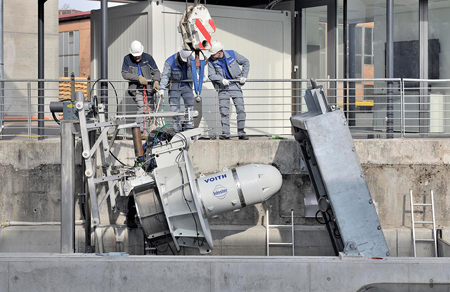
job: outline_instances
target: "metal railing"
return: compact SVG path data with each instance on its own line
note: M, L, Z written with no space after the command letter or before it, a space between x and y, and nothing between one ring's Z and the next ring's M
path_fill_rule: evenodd
M387 138L389 129L393 131L392 137L446 137L450 135L450 80L387 79L318 79L318 83L323 85L329 104L341 109L347 117L353 138ZM59 126L54 120L49 110L49 102L72 98L76 90L83 90L88 97L97 96L99 101L101 94L101 81L108 81L108 118L111 119L118 115L136 114L136 103L128 93L128 80L98 80L94 82L87 79L77 79L51 80L0 80L4 83L3 97L0 96L0 117L3 127L0 134L0 139L46 139L59 138L60 134ZM248 136L273 137L292 137L290 117L307 111L303 96L304 92L310 85L309 80L291 79L250 80L242 87L246 112L246 131ZM203 87L201 104L194 101L194 108L201 115L194 120L195 126L204 129L204 137L215 138L221 134L221 118L217 93L210 82L206 82ZM230 101L230 124L232 137L237 135L236 114L232 99ZM39 113L39 81L44 81L44 112ZM161 103L160 111L171 111L170 96L165 96ZM388 113L392 114L392 124L388 123ZM172 118L165 118L164 123L171 124ZM132 135L123 131L122 136ZM393 110L389 109L388 105L393 105ZM180 110L184 111L183 101Z

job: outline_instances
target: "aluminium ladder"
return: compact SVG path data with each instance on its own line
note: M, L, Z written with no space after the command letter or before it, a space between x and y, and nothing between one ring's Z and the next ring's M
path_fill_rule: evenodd
M413 203L413 199L412 190L410 190L411 213L412 231L413 241L413 245L414 257L416 257L416 242L433 242L434 244L435 257L437 257L437 243L435 223L435 214L434 205L433 190L431 190L431 203L423 203L415 204ZM415 224L432 224L433 229L432 227L433 232L432 235L432 239L416 239L415 230ZM419 206L424 208L425 210L425 207L431 207L432 211L432 221L415 221L414 218L414 207L419 207Z
M292 256L294 256L295 255L294 250L295 245L294 244L294 222L293 209L291 209L291 224L289 225L269 225L269 213L267 208L266 213L266 244L267 256L269 256L269 250L270 246L292 246ZM270 242L269 237L269 229L272 228L288 228L290 227L291 229L291 236L292 242L281 242L274 243L276 242Z

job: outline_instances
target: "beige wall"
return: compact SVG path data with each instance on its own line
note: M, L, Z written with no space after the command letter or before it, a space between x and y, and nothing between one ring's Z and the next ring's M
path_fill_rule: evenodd
M38 0L6 0L4 3L4 73L5 79L38 79ZM44 5L44 77L47 79L58 79L58 51L59 47L58 38L58 0L48 0ZM28 105L27 94L27 84L23 82L5 82L5 116L24 116ZM37 84L35 82L31 84L32 106L31 108L32 116L37 116ZM45 90L45 101L46 104L53 100L58 100L54 90ZM45 89L52 89L57 88L57 83L45 82Z

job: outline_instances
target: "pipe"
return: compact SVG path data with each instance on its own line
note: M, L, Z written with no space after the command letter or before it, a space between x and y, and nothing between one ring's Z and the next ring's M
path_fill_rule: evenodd
M61 222L37 222L17 221L11 221L7 220L1 223L1 225L2 228L13 226L57 226L61 225ZM77 225L83 225L85 222L85 220L76 220L75 223Z
M101 79L108 79L108 63L107 65L108 59L108 15L107 11L108 5L108 0L101 0ZM108 100L107 96L108 84L107 82L101 82L101 102L105 107L105 117L107 120L108 106Z
M141 157L145 154L143 152L142 139L140 129L140 127L135 127L133 128L132 129L133 140L135 155L137 157Z
M47 0L39 0L38 3L38 79L44 79L44 4ZM39 80L38 85L38 130L39 140L43 140L44 130L44 82Z

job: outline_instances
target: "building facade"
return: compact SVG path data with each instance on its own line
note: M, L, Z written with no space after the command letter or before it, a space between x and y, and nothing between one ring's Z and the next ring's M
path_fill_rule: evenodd
M72 72L74 73L75 77L80 77L87 78L90 74L90 47L91 43L90 28L90 11L86 12L80 12L69 14L59 15L59 77L70 77Z

